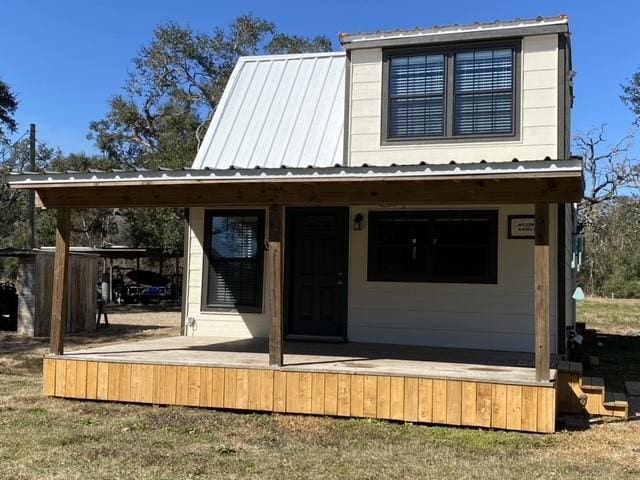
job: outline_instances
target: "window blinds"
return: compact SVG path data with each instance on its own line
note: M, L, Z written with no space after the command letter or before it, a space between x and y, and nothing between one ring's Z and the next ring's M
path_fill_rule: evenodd
M454 135L509 133L513 131L513 57L514 53L512 49L499 49L457 53L455 57L455 90Z
M389 111L389 136L394 137L407 137L440 136L444 134L445 105L444 94L445 60L444 55L423 55L396 57L391 58L390 62Z

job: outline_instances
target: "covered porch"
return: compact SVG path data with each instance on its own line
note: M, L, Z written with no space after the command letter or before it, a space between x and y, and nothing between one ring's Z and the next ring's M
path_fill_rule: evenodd
M48 356L45 360L44 390L46 395L73 398L273 412L376 418L405 421L543 432L553 432L555 422L555 368L550 369L550 382L536 382L533 355L526 353L362 343L344 343L340 344L284 342L283 367L269 367L269 345L266 339L240 339L182 336L111 345Z
M9 182L13 188L35 188L40 206L57 209L56 265L53 291L51 353L45 360L45 394L63 397L282 412L364 417L545 432L554 431L556 386L550 343L550 287L549 214L551 205L577 201L583 191L580 160L545 161L533 162L399 166L187 171L68 173L17 176ZM532 354L371 344L349 344L285 343L283 312L285 289L285 212L289 207L376 205L484 205L489 204L535 204L534 281L535 309L535 348ZM186 337L165 340L163 344L132 344L93 351L64 353L64 331L59 327L67 306L70 211L75 208L162 207L266 207L265 250L265 298L268 303L268 339L236 340Z

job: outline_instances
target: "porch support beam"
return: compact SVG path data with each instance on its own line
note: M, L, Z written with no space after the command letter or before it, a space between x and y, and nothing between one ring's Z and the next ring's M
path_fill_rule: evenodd
M270 294L269 366L283 366L283 347L284 343L283 336L283 267L284 233L284 207L280 205L271 205L268 211L268 241L267 245L268 269L269 273L267 287Z
M64 350L64 337L66 324L68 304L69 248L71 224L70 209L66 208L59 208L57 212L56 241L54 264L54 269L52 295L51 328L50 335L50 353L58 355L62 355Z
M547 178L472 179L426 180L327 181L289 182L280 181L266 182L201 183L183 184L147 184L96 186L79 185L42 188L38 190L41 204L48 208L66 207L70 208L163 207L189 207L215 205L356 205L404 204L451 203L457 204L512 203L532 204L540 199L550 203L562 203L578 201L582 195L583 185L581 176L573 177ZM185 195L185 189L189 190L189 195Z
M535 355L536 381L542 382L549 381L550 377L550 268L549 241L549 203L535 203L535 250L534 254L535 286Z

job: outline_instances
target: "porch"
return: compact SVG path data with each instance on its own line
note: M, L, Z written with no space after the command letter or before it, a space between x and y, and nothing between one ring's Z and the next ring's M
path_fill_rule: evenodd
M550 255L550 215L553 205L577 201L583 189L581 161L567 159L502 163L458 164L424 164L411 166L298 168L169 171L20 174L10 182L12 188L35 189L40 206L57 209L57 228L50 356L45 358L44 394L61 397L261 411L378 418L417 422L488 427L537 432L554 432L557 386L551 348L551 272L554 260ZM524 358L496 352L466 352L440 348L388 347L367 344L339 345L285 344L285 296L287 281L287 211L298 207L467 205L472 206L510 204L532 206L535 236L531 249L531 280L526 297L532 299L532 353ZM127 344L124 351L64 352L64 331L61 326L68 307L71 210L77 208L190 207L223 208L264 208L264 236L265 300L264 319L269 341L246 341L222 348L216 340L187 338L167 340L165 345ZM500 311L503 320L511 318L509 312ZM384 333L373 341L391 338ZM481 312L488 318L497 313Z
M48 356L45 360L44 391L46 395L71 398L274 412L374 418L414 422L483 427L538 432L554 432L556 398L555 369L551 369L551 381L536 382L533 354L479 350L355 343L334 344L285 342L284 367L268 367L269 351L267 339L239 339L183 336L112 345Z

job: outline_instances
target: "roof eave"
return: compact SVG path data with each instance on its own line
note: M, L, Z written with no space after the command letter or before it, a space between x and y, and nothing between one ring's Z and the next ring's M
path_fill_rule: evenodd
M445 30L426 33L418 33L406 32L395 35L383 34L342 34L340 40L343 47L348 50L368 48L376 48L425 45L441 43L512 38L553 34L567 34L570 30L567 22L554 24L527 26L503 27L490 29L480 28L476 29L455 31Z
M579 157L570 159L509 162L457 164L433 164L374 166L367 165L347 167L342 166L313 168L246 169L200 170L101 172L39 173L10 174L5 177L4 182L14 189L42 189L64 187L82 187L148 185L173 185L239 183L265 183L367 181L419 180L469 177L486 178L515 178L534 175L549 177L582 174L582 161Z

